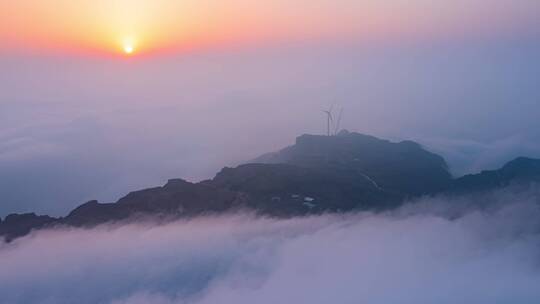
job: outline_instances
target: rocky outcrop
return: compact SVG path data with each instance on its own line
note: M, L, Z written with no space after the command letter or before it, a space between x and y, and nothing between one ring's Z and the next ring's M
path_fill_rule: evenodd
M8 242L16 238L29 234L33 230L48 227L53 224L58 220L48 216L38 216L34 213L27 213L25 214L11 214L6 217L3 221L0 221L0 237L2 237Z

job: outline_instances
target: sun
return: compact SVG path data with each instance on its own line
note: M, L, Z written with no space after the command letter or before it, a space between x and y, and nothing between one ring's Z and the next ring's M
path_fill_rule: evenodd
M128 35L124 37L121 42L121 46L122 50L125 55L131 55L135 53L136 49L136 45L138 45L138 43L134 36L132 35Z
M134 46L130 44L127 44L123 46L124 53L129 55L134 53L133 52L135 51Z

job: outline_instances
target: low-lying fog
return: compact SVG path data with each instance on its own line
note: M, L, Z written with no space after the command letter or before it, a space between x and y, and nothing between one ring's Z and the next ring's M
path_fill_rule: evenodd
M381 214L368 213L328 215L289 219L257 218L247 213L179 221L161 225L151 223L105 226L92 229L63 229L42 231L0 247L0 302L33 304L92 303L118 304L225 303L372 303L469 303L473 304L512 303L539 303L540 293L540 187L517 192L501 191L482 196L455 198L426 198L411 203L397 210ZM471 204L486 204L483 210L471 208Z

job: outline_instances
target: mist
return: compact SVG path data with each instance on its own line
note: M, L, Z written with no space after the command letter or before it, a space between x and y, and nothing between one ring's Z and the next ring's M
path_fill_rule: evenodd
M540 187L532 186L518 190L507 190L466 197L427 197L409 203L399 209L378 214L368 213L334 214L282 220L256 217L249 213L197 218L161 224L150 222L99 226L93 229L55 229L36 232L28 236L0 246L0 303L112 303L117 304L160 303L360 303L535 303L540 296L540 263Z
M0 217L15 212L34 212L61 215L89 199L111 202L134 190L163 184L167 179L179 177L194 181L210 178L224 166L233 166L293 143L296 136L306 133L324 133L325 121L321 111L333 104L345 107L343 128L394 140L412 139L447 158L455 176L497 167L517 156L540 157L538 119L540 92L536 81L540 76L540 46L528 37L508 37L483 41L426 41L411 43L400 42L365 45L361 43L291 43L273 47L219 50L121 60L45 54L3 54L0 58L0 199Z

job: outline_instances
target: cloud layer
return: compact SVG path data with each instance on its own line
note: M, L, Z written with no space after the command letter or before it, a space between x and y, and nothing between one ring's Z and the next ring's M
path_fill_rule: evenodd
M442 198L427 198L392 212L377 215L368 213L318 216L298 219L279 220L259 218L246 214L202 218L160 225L145 223L101 227L89 230L72 229L43 231L0 247L0 303L94 303L135 304L141 303L172 304L239 303L537 303L540 299L540 225L539 188L522 193L500 192L485 196L454 199ZM473 203L484 203L491 207L480 210L465 208Z

